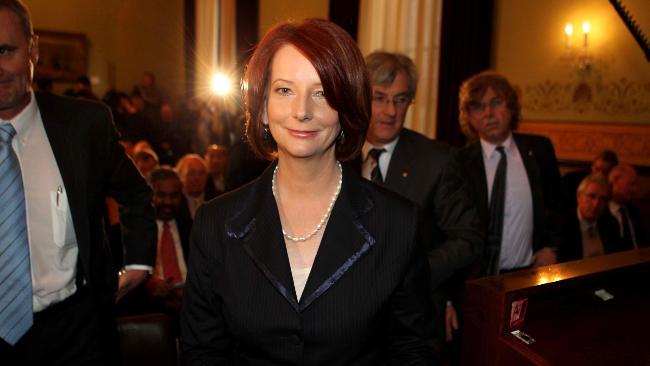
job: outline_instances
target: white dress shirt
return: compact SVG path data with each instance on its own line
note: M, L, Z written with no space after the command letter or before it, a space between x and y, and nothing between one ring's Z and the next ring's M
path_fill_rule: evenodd
M499 262L501 270L505 270L529 266L532 262L533 251L532 247L533 237L533 208L532 193L526 170L520 153L511 134L502 144L507 159L506 183L505 204L502 236ZM488 190L488 203L490 198L493 182L501 154L495 150L497 146L482 139L480 141L482 149Z
M379 161L378 163L381 174L384 180L385 181L391 158L397 144L399 140L399 134L396 139L382 146L376 146L371 144L366 140L362 148L363 165L365 165L369 157L368 154L371 149L386 149L379 157ZM370 180L371 170L367 171L364 169L362 174L364 178Z
M186 275L187 271L185 258L180 237L176 220L166 221L169 225L173 240L179 268L183 283L186 281ZM165 279L160 248L163 229L163 221L157 219L156 221L158 229L157 236L157 249L156 264L154 270L154 275L161 279Z
M28 235L33 292L33 310L37 312L65 299L76 292L76 268L78 253L78 247L65 187L44 128L42 119L33 92L30 103L16 116L11 121L0 120L1 123L11 122L17 132L12 144L20 163L25 193Z

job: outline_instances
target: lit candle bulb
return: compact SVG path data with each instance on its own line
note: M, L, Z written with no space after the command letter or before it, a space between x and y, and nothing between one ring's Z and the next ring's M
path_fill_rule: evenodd
M573 33L573 26L571 23L567 23L564 29L564 31L566 35L566 47L569 48L570 48L570 40Z

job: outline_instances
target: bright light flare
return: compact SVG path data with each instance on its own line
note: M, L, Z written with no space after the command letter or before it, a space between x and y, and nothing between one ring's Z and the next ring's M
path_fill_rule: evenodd
M222 73L216 73L211 77L210 88L213 93L220 96L224 96L229 94L232 90L232 83L229 77Z
M588 34L590 32L591 26L589 22L585 21L582 25L582 30L584 34Z
M571 23L567 23L564 29L565 33L567 36L571 36L573 33L573 25Z

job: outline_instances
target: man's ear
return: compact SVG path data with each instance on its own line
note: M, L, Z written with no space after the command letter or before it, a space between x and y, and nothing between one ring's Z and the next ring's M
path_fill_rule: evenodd
M30 41L30 47L29 54L30 60L34 66L37 65L39 58L39 39L38 35L35 34L31 36Z

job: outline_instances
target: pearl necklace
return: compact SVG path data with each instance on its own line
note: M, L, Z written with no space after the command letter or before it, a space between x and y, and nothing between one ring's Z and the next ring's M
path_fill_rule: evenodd
M304 236L294 236L287 234L283 227L282 229L282 233L284 237L288 240L295 242L302 242L306 241L312 237L318 232L322 229L323 225L327 222L329 218L334 205L339 194L342 186L342 168L341 163L337 161L337 163L340 174L337 187L335 192L331 199L327 210L313 231ZM276 185L276 180L278 169L277 164L273 172L272 183L272 191L275 198L277 199L278 195Z

